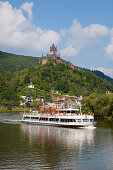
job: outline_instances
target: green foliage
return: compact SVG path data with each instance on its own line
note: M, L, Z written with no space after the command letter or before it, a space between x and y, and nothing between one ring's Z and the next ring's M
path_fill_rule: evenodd
M83 106L83 110L84 114L86 112L94 112L96 117L104 117L108 118L109 117L113 117L113 93L109 94L105 94L97 95L93 94L89 96L84 98L82 101Z
M113 85L113 78L111 78L103 73L103 72L96 70L92 70L92 72L98 76L99 77L100 77L106 81L111 82Z
M59 91L60 94L66 94L78 96L78 95L89 96L90 94L91 101L89 101L89 97L86 98L86 103L88 104L84 106L84 108L87 112L91 111L95 111L95 107L94 104L95 102L95 106L98 102L99 101L95 101L95 95L99 94L103 94L107 91L113 92L113 85L107 82L96 76L96 75L89 71L81 68L76 67L72 68L66 62L60 63L53 63L52 61L48 61L45 65L38 64L38 58L33 57L21 56L0 52L0 59L1 63L0 67L4 69L0 69L0 106L19 106L19 100L20 100L19 96L25 95L29 95L33 96L34 99L36 99L36 95L40 95L44 97L44 101L52 101L52 99L51 90L55 91ZM109 113L108 115L110 114L112 107L110 103L110 106L106 106L106 104L108 99L107 97L103 99L103 101L102 105L99 105L98 104L98 108L102 108L100 107L103 106L103 108L102 113L103 111L106 116L106 108ZM30 90L27 86L30 81L34 84L35 88ZM13 72L14 72L14 74L8 71L3 71L5 70L9 70ZM100 95L100 98L97 99L100 101L102 100ZM97 114L101 114L101 111L100 113ZM96 94L91 94L94 93Z
M56 90L60 92L61 94L80 95L87 96L93 93L99 94L100 93L104 93L108 90L112 92L113 90L113 86L109 83L105 82L100 78L99 78L94 74L87 70L82 69L75 67L75 69L72 69L68 64L64 63L57 63L54 65L52 61L50 61L46 63L48 64L42 65L38 65L29 69L30 70L26 70L25 75L29 75L31 81L32 81L36 88L48 93L50 96L50 91L53 90L55 91ZM22 76L21 74L20 78L21 80L21 76Z
M39 104L39 101L37 100L33 100L35 101L31 102L30 106L38 108Z
M12 105L8 105L7 109L10 111L12 111Z
M0 50L0 68L4 69L6 71L12 71L10 72L20 71L26 68L27 68L37 65L39 62L39 58L37 57L25 56L12 54L4 52L1 52Z
M24 79L24 82L25 84L30 83L30 79L29 75L26 75Z
M16 80L14 79L16 81L12 81L13 77L14 78L12 74L9 72L3 71L1 68L0 75L0 106L9 106L7 107L11 108L11 106L19 106L20 100L19 95L18 97L17 90L19 85L19 81L17 78Z

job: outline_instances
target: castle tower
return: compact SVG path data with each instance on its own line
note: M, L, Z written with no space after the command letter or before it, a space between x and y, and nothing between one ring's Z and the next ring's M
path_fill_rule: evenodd
M50 54L57 55L57 47L55 47L54 42L52 46L50 46Z

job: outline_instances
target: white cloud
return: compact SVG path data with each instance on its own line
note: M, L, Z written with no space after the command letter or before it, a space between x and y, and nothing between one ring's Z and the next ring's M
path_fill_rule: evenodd
M46 51L47 52L51 44L54 43L57 45L60 41L60 34L52 30L43 30L40 28L39 27L37 28L33 25L31 23L29 19L31 19L32 15L32 9L33 3L26 3L22 5L21 9L19 9L13 8L9 2L4 2L0 1L0 42L1 50L4 49L15 49L15 51L20 52L24 54L28 54L31 53L31 54L35 53L42 52ZM24 15L23 10L27 12L29 17L30 18L26 18Z
M107 47L105 49L105 53L107 54L105 54L107 58L108 58L113 61L113 37L111 37L111 40Z
M97 70L103 72L104 74L109 76L109 77L113 78L113 69L112 69L101 67L97 68L92 68L92 70Z
M108 28L105 26L97 24L92 24L88 27L85 27L83 30L85 36L89 38L94 38L100 36L98 37L102 36L109 35L110 32Z
M32 19L32 11L33 3L31 2L32 3L25 2L21 7L21 9L25 11L27 13L30 20Z
M101 36L105 36L110 34L110 30L105 26L97 24L91 24L90 26L84 27L77 21L75 20L74 19L73 24L69 29L68 32L70 36L69 38L69 42L73 42L71 43L76 44L74 43L78 44L78 43L82 45L82 46L86 43L90 41L90 42L95 40L96 38L100 38Z
M93 43L93 44L97 42L96 41L104 36L106 36L110 35L110 30L105 26L97 24L92 24L86 27L84 27L76 20L74 20L72 25L69 29L65 31L66 37L65 47L66 49L70 46L73 46L74 49L76 49L76 51L81 51L79 50L83 48L84 46L85 48L85 45ZM67 55L69 53L67 49ZM66 56L66 53L64 53L65 54ZM69 55L72 56L74 55ZM63 50L65 50L64 48ZM77 53L76 54L77 56Z
M72 47L72 46L68 46L62 50L61 53L62 56L76 56L78 53L78 49Z

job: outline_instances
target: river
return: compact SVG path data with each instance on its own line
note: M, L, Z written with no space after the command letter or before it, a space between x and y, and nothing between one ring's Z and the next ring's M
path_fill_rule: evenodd
M99 170L113 170L113 120L98 120L97 125L95 129L78 129L57 127L43 126L34 125L26 124L21 123L22 114L12 113L0 113L0 169L10 170L21 169L25 169L30 170L34 169L39 170Z

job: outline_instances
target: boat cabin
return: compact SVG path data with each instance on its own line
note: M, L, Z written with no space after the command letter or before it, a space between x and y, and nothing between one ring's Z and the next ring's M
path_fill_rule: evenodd
M69 108L67 109L59 109L56 111L60 114L79 114L79 109L73 109Z

